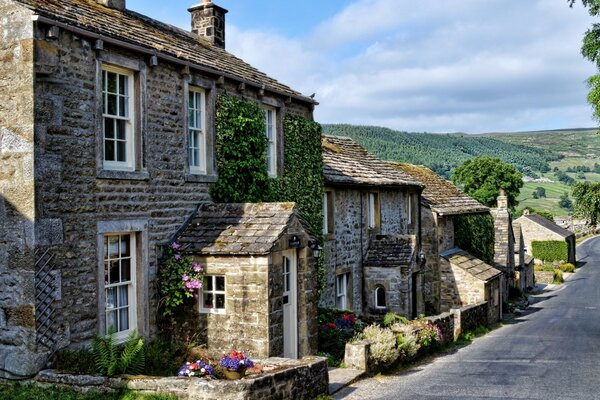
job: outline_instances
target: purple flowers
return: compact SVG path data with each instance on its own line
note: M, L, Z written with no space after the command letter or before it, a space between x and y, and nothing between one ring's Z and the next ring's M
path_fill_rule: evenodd
M196 279L192 279L188 281L186 281L186 283L184 285L185 288L192 293L196 290L198 289L202 289L202 282Z
M244 370L248 368L253 368L254 364L251 359L242 353L235 351L231 351L229 355L225 355L220 359L220 365L225 368L236 371Z
M179 261L181 259L181 255L177 254L176 253L174 257L176 261Z
M200 264L196 263L193 263L192 266L193 270L198 273L202 272L202 268Z
M193 363L187 362L183 365L181 367L178 373L178 376L185 376L189 377L194 376L214 376L214 366L199 360Z
M182 246L178 244L179 243L173 242L170 247L174 250L177 250Z

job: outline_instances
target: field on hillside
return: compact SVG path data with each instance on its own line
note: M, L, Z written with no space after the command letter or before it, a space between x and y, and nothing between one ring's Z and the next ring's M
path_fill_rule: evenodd
M524 184L517 199L519 202L518 209L522 209L528 207L544 210L550 212L556 216L564 216L568 215L568 211L566 209L560 208L558 204L561 195L565 192L567 192L571 198L572 187L558 182L554 183L542 183L530 182ZM543 187L546 192L546 198L534 199L533 194L537 187Z

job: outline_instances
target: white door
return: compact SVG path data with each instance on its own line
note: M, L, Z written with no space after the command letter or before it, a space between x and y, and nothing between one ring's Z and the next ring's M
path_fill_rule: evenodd
M284 252L283 263L283 311L284 357L294 359L298 358L297 343L298 339L297 324L297 273L296 250L295 249Z

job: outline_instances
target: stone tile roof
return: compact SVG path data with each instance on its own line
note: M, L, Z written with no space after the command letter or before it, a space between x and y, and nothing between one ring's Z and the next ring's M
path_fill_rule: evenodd
M94 0L15 0L31 10L36 14L80 29L142 47L165 55L219 72L235 76L249 83L255 83L257 87L265 86L267 90L271 89L297 97L309 103L314 103L314 100L299 93L270 77L221 48L213 45L205 39L195 34L158 21L129 10L120 11L100 5Z
M324 175L326 184L362 185L367 186L423 186L409 175L403 172L392 169L387 162L376 157L349 137L323 136L322 146L324 166Z
M364 261L364 266L379 267L394 267L410 265L413 259L416 248L416 240L414 237L394 235L378 235L370 241L368 252Z
M440 257L444 258L449 261L453 265L459 267L474 277L478 279L486 282L501 274L502 272L470 254L460 249L456 248L440 254Z
M404 163L397 163L389 162L391 167L409 174L415 180L422 183L424 187L422 194L422 202L425 206L429 207L435 212L441 215L447 215L489 212L489 208L483 205L468 195L463 192L454 185L444 179L428 168Z
M202 203L198 210L185 230L178 236L177 240L182 246L184 253L210 255L216 254L227 255L265 255L269 253L278 239L285 233L293 218L298 218L295 203Z
M566 239L571 236L575 235L574 233L566 229L561 227L555 223L539 215L535 214L530 214L528 215L524 215L516 220L518 224L522 219L526 219L535 223L540 226L553 232Z

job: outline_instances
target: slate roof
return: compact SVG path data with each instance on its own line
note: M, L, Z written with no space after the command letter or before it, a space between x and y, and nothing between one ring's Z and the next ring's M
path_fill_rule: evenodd
M460 249L456 248L440 254L440 257L444 258L449 261L453 265L459 267L474 277L478 279L486 282L503 273L502 272L470 254Z
M441 215L448 215L489 212L489 208L483 205L468 195L463 192L454 185L441 177L427 167L401 163L389 162L391 167L409 174L415 180L423 184L422 201L423 205L429 207L435 212Z
M264 255L268 254L276 242L285 232L293 218L299 218L294 203L202 203L198 210L185 230L178 236L177 240L185 253L207 255Z
M129 10L120 11L100 5L94 0L14 0L32 10L35 14L87 31L110 38L115 39L153 51L158 55L165 55L213 70L217 73L229 74L249 83L255 83L257 87L265 86L267 90L272 89L298 98L309 103L316 103L313 99L305 96L270 77L221 48L213 45L205 39L195 34L158 21Z
M386 235L378 235L371 240L367 254L364 261L364 266L381 267L391 267L406 266L410 264L414 257L414 253L416 248L416 243L408 237L404 236Z
M522 219L527 219L557 234L566 239L571 236L575 235L574 233L566 229L561 227L555 223L543 217L536 214L530 214L528 215L524 215L520 218L515 221L518 222Z
M395 170L389 166L388 162L379 159L349 137L323 136L322 147L324 166L324 176L326 184L360 185L365 186L412 186L421 187L422 185L404 172Z

